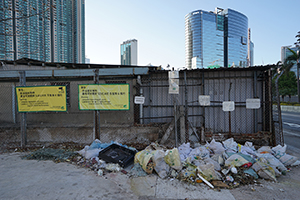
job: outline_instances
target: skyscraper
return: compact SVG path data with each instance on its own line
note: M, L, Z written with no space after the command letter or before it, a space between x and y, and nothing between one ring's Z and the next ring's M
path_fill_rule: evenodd
M0 2L0 16L0 60L16 60L22 58L28 58L48 62L85 63L85 25L84 0L6 0Z
M282 46L281 49L281 61L283 64L286 59L287 58L293 54L289 49L290 49L295 52L297 53L297 51L300 51L300 50L299 46L298 49L295 45L294 47L290 45L291 46ZM296 62L291 69L291 71L295 72L296 76L297 74L297 67Z
M216 8L214 12L210 11L197 10L187 14L185 17L185 39L186 61L186 68L206 68L227 67L234 66L247 67L247 50L248 20L246 16L238 12L231 9L226 9Z
M120 53L121 65L137 65L137 40L135 39L131 39L133 40L128 40L123 42L120 46Z

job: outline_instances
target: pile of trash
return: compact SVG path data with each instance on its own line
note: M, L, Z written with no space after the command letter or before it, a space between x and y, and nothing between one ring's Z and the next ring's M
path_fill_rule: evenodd
M177 148L170 149L156 143L152 143L141 151L138 151L134 148L113 141L110 143L103 143L99 140L95 140L91 145L83 147L80 151L49 148L44 148L34 151L22 158L26 159L51 160L55 162L69 162L73 164L93 170L100 176L104 175L111 172L121 172L132 177L146 176L155 173L161 178L175 178L191 184L201 183L203 182L212 188L216 187L231 188L243 185L258 183L258 179L261 178L273 181L277 181L277 176L284 175L291 169L288 167L300 165L300 162L297 157L290 155L286 153L286 145L283 146L279 145L275 147L263 146L256 149L251 142L247 142L243 145L237 143L231 138L221 142L218 142L213 139L211 142L204 145L197 144L195 148L191 147L190 143L185 143ZM130 155L131 163L125 166L118 159L125 156L130 153L134 153ZM126 148L124 152L120 151L122 155L117 155L118 151L106 151L115 146ZM110 159L107 160L100 156L105 151L110 158L116 158L117 162L112 163ZM132 161L135 164L131 165Z
M213 140L205 145L194 148L190 148L190 143L183 144L177 148L169 150L164 149L156 144L152 144L142 151L138 152L135 156L135 163L139 163L147 174L151 174L154 170L161 178L172 177L191 183L198 183L203 181L212 188L214 184L218 185L222 182L224 187L235 187L241 184L247 184L255 182L259 177L265 179L275 181L277 177L289 171L289 166L299 165L300 163L297 157L286 154L286 145L283 146L279 145L275 147L263 146L256 150L251 142L247 142L243 145L236 143L232 137L222 142L217 142Z
M97 139L90 145L78 152L84 157L77 162L82 163L91 162L95 171L100 175L107 172L114 171L121 171L132 176L146 176L155 172L161 178L174 178L194 184L203 182L213 188L215 186L229 188L236 187L240 185L255 183L258 178L276 181L277 176L284 175L290 170L289 166L295 166L300 164L300 162L297 157L290 155L286 153L286 145L283 146L279 145L275 147L265 146L256 149L251 142L247 142L243 145L236 143L232 137L222 142L217 142L213 140L205 145L199 145L195 148L191 148L190 143L185 143L177 148L169 149L156 143L152 143L143 150L136 153L134 157L134 166L125 170L116 163L107 163L98 157L100 151L112 144L102 143ZM124 147L134 149L123 144Z

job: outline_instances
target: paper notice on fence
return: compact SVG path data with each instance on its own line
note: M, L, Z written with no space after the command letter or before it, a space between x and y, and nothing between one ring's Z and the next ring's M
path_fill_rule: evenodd
M82 110L128 110L130 109L129 94L129 84L91 84L89 85L78 85L79 99L79 109Z
M234 101L224 101L222 107L223 111L234 111L235 107Z
M210 95L199 95L199 99L198 97L199 101L199 104L202 106L210 106Z
M169 71L169 94L179 94L179 71Z
M18 112L30 112L51 111L67 111L66 90L66 86L33 86L35 87L29 86L19 86L17 87L16 88L16 93L18 109Z
M252 98L254 99L246 99L246 108L249 109L259 109L260 107L260 99L256 98Z

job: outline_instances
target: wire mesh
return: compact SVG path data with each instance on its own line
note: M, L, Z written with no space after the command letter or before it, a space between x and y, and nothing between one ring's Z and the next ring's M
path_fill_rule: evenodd
M115 141L124 144L149 144L156 141L171 147L178 146L184 142L203 143L217 137L241 136L262 131L269 131L272 123L270 92L268 77L264 71L260 72L263 76L255 76L252 71L233 70L229 71L225 70L205 71L179 71L179 94L169 94L169 82L168 71L157 71L138 77L134 76L120 77L100 77L99 84L129 84L130 90L130 110L99 110L100 130L99 139L103 142ZM28 142L73 142L89 144L96 138L95 132L95 119L96 111L90 110L80 110L78 106L78 84L94 84L93 76L85 80L64 77L60 79L50 80L41 79L27 80L26 86L57 85L66 85L67 91L67 112L33 112L27 113L27 136ZM15 91L15 87L20 84L11 79L11 82L0 82L1 89L0 120L2 144L7 144L11 142L20 142L20 113L18 112ZM246 102L247 98L261 98L261 107L255 110L246 108ZM223 111L223 101L232 101L236 104L234 111ZM210 106L202 106L199 102L199 95L209 95L210 101ZM141 104L135 102L135 97L143 97L145 102Z

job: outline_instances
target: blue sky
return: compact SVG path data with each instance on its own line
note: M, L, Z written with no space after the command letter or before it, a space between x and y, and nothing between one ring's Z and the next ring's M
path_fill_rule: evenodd
M248 27L251 28L251 39L254 43L254 65L276 64L280 59L280 52L281 46L292 45L296 40L295 36L300 29L300 24L298 20L300 4L300 0L253 0L249 1L241 0L125 0L85 0L85 8L86 56L91 59L91 63L104 64L120 64L120 44L129 39L138 39L138 65L144 66L150 63L155 66L160 65L164 67L169 64L172 68L185 67L185 15L192 11L197 10L214 11L215 7L225 8L230 8L240 12L248 17Z

